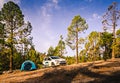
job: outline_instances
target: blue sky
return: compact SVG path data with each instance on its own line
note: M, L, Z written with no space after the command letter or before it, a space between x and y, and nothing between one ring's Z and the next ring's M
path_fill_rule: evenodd
M120 0L11 0L13 1L19 5L22 11L25 16L25 21L30 21L33 27L32 34L31 34L33 37L33 42L35 46L35 49L40 52L47 52L48 48L51 46L55 47L57 44L59 40L60 35L63 35L64 39L67 37L67 28L70 24L72 19L75 15L79 15L84 18L85 18L89 26L88 30L83 34L82 32L81 36L85 37L92 31L103 31L101 22L102 18L101 16L105 13L108 7L112 2L116 1L120 6ZM75 53L67 47L68 54L65 55L74 55ZM3 4L10 0L0 0L0 8L1 8Z

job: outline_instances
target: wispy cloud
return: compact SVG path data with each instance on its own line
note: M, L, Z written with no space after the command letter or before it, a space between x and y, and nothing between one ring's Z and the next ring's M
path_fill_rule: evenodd
M102 17L96 13L93 13L92 18L95 19L100 19Z
M58 5L58 0L48 0L41 8L42 15L45 16L50 16L51 13L53 9L59 9L60 7Z
M101 22L102 18L101 20L101 15L98 14L98 13L95 13L91 14L91 15L87 20L89 27L87 31L87 33L91 33L89 32L96 31L102 31L102 22L101 24L102 20ZM88 34L88 35L89 35L90 34Z
M47 32L48 31L52 31L50 30L51 28L52 14L54 9L56 9L56 10L60 8L58 5L58 0L47 0L49 1L45 3L40 9L40 12L38 9L39 13L40 17L39 15L40 19L40 24L41 28ZM51 35L49 33L51 32L47 33L45 34L47 35Z
M90 18L87 19L90 21L97 20L101 20L101 16L99 14L95 13L93 13Z
M94 0L84 0L88 2L92 2Z
M43 4L43 6L39 6L41 7L37 9L38 13L39 14L35 14L38 15L34 17L37 17L33 19L35 20L32 20L32 23L37 24L34 26L33 35L40 35L35 37L34 38L34 43L37 45L35 46L37 51L38 50L45 52L43 51L49 50L47 49L51 46L55 46L56 40L56 36L55 32L53 28L52 22L53 20L53 16L54 18L53 13L54 11L59 9L60 8L58 4L60 2L57 0L47 0L46 3ZM34 33L35 32L37 33Z

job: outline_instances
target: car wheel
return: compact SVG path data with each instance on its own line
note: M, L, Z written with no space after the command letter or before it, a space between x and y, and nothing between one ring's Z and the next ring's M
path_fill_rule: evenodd
M51 66L55 66L54 61L53 63L52 61Z

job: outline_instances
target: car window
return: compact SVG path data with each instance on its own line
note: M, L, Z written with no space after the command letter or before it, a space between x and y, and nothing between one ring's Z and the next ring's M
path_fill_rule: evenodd
M45 61L49 59L47 58L44 59Z
M60 59L60 57L56 56L51 56L52 59Z
M49 57L48 60L51 60Z

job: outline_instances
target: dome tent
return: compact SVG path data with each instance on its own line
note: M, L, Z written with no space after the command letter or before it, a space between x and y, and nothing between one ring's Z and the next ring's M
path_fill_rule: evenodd
M35 70L36 68L36 67L35 63L29 60L28 60L24 62L23 62L21 66L21 71L24 70L28 71L29 70Z

